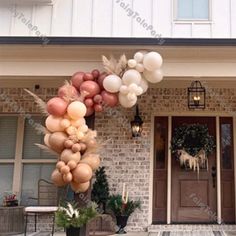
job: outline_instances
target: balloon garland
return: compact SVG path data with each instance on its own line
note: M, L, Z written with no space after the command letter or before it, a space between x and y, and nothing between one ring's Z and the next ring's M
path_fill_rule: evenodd
M137 101L137 97L146 92L148 88L148 82L152 83L156 83L161 81L163 77L161 69L162 63L162 57L156 52L152 52L140 51L135 54L133 59L127 60L125 55L122 55L118 61L113 58L109 60L103 55L103 62L106 72L101 72L96 69L89 73L77 72L73 75L70 82L66 81L64 85L59 88L57 96L52 98L46 103L30 91L25 90L34 97L36 102L47 116L45 123L45 128L44 145L37 144L40 148L52 151L58 155L58 161L51 177L53 182L57 186L63 186L70 183L72 189L76 192L85 192L88 190L93 173L100 165L100 160L98 152L100 146L96 140L97 135L96 131L90 130L86 124L85 117L91 115L95 112L102 112L105 106L114 107L119 104L124 107L128 108L134 106Z

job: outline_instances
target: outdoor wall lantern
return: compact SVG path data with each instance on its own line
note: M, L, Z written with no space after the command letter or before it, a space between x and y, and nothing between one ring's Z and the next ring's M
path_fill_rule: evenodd
M131 125L132 137L140 137L142 132L142 127L143 121L141 117L139 115L139 109L137 104L136 109L136 113L133 121L131 121Z
M193 81L190 87L188 87L188 105L189 109L205 109L205 101L206 91L204 87L202 85L200 81Z

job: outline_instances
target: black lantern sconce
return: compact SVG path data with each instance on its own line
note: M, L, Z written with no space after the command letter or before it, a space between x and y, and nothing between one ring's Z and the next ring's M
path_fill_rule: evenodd
M205 109L205 105L206 91L204 87L202 85L200 81L193 81L190 87L188 87L188 105L189 109Z
M143 121L141 117L139 115L139 109L137 104L136 108L136 112L134 120L130 122L131 124L132 137L140 137L142 132L142 127Z

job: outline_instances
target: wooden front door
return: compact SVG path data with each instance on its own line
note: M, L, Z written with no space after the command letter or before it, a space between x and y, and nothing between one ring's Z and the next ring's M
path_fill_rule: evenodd
M208 169L201 169L198 177L197 172L180 167L179 161L172 155L172 212L172 223L215 223L217 220L217 193L216 186L217 188L216 177L213 177L213 175L216 170L216 157L215 153L208 157L209 161L209 165ZM210 135L216 136L216 117L172 117L172 133L174 132L175 128L184 124L204 124L208 126L209 131Z

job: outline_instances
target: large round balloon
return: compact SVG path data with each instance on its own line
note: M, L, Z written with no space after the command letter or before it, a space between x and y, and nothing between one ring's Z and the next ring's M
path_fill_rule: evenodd
M103 85L105 89L106 90L111 93L115 93L118 92L122 84L122 81L120 77L116 75L110 75L106 77L103 82Z
M112 107L116 106L118 102L118 98L117 94L111 93L108 92L104 90L105 91L102 91L101 95L104 103L110 107Z
M67 112L71 119L78 120L76 119L83 118L85 116L86 112L86 107L83 102L77 101L75 101L71 103L70 104L67 109ZM92 81L85 81L88 82L94 82Z
M63 116L66 112L66 111L68 104L66 101L59 97L55 97L51 99L47 102L47 110L49 114L56 116Z
M77 193L79 192L82 193L86 192L89 188L90 187L90 183L89 181L84 183L77 183L73 181L70 183L70 184L73 191Z
M52 149L57 152L60 153L64 150L64 143L67 139L69 137L65 134L67 133L61 132L56 132L52 133L49 137L49 144Z
M160 54L156 52L151 52L147 53L144 57L143 64L146 70L147 69L149 71L153 71L158 69L162 66L163 60Z
M65 185L66 185L65 180L64 182L62 174L57 170L59 169L55 169L52 174L51 177L52 182L56 185L56 186L61 187Z
M139 86L143 89L143 93L145 93L148 89L148 82L143 78L142 78L139 84Z
M127 70L124 74L122 78L123 83L128 86L129 85L133 83L137 84L137 85L139 84L141 79L141 75L138 71L134 69L129 69L131 70Z
M72 77L71 82L72 80L72 84L78 91L80 88L80 87L84 80L84 78L83 78L85 74L84 72L79 72L75 73Z
M144 73L145 78L151 83L157 83L162 81L163 77L163 75L162 70L156 70L152 72L146 71Z
M80 87L80 91L81 93L85 93L85 97L87 98L91 98L100 93L100 88L98 84L94 81L86 81L82 83Z
M72 171L73 176L73 180L78 183L84 183L89 181L92 177L92 171L91 167L87 164L83 163L79 163L76 168Z
M119 93L119 101L121 105L122 106L126 108L130 108L134 106L136 104L137 100L137 96L136 95L134 100L129 100L127 95L125 95L121 93Z
M64 129L61 125L62 118L61 117L57 117L55 116L49 115L46 120L45 122L46 126L47 129L52 132L60 131L64 131Z

